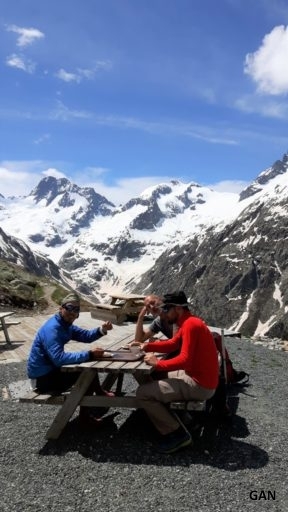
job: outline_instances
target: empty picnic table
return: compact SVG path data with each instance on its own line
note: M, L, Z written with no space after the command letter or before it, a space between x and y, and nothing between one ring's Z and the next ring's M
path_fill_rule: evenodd
M144 304L144 300L145 296L141 295L133 294L112 294L110 295L111 299L111 305L115 305L121 307L123 311L129 315L138 314L143 306Z
M16 325L20 323L20 321L6 321L6 318L11 316L15 314L15 312L11 311L7 311L9 312L0 312L0 330L3 330L5 338L7 344L11 345L11 341L9 336L8 329L11 325Z
M132 294L115 293L110 295L111 299L110 303L97 303L91 313L92 318L96 318L105 320L109 320L114 323L118 324L122 323L131 317L137 317L140 311L144 304L144 300L145 296L142 295Z

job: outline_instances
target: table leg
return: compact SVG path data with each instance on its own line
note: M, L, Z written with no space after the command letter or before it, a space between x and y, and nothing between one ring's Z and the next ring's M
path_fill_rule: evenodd
M104 379L102 385L101 385L104 390L109 391L110 391L113 385L117 379L118 378L118 374L116 373L109 373Z
M7 344L11 345L11 341L9 336L8 329L5 322L5 318L1 319L1 323L2 327L5 337Z
M75 385L71 391L47 432L46 435L46 439L57 439L60 435L82 399L95 377L95 370L89 369L89 368L81 373Z
M108 391L112 389L113 384L117 381L116 386L116 395L120 395L122 391L122 387L124 376L124 374L118 373L111 373L107 375L102 384L103 389Z
M117 396L121 394L122 392L122 388L124 376L123 372L122 374L121 372L118 376L116 388L116 394Z

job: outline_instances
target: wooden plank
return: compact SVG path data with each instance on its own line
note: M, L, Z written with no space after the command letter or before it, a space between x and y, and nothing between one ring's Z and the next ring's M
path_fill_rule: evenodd
M16 313L13 311L1 311L0 314L0 320L2 320L2 319L7 317L10 316L14 315Z
M37 393L31 390L31 391L24 396L19 399L20 402L30 402L37 398L39 395L39 393Z
M111 364L111 361L107 361L108 360L104 361L95 361L94 363L94 367L97 368L98 371L106 371L106 369L108 370Z
M21 323L20 321L5 321L6 328L7 327L9 327L13 325L17 325ZM2 324L0 324L0 329L3 329Z
M19 402L24 403L34 403L40 405L62 405L66 399L67 395L57 395L41 394L37 394L33 397L29 394L19 398Z
M127 318L126 314L124 313L122 309L121 309L117 307L113 311L106 309L101 308L95 309L91 311L91 317L99 320L110 321L115 324L118 325L122 324Z
M115 293L114 294L110 294L110 296L112 299L127 300L144 300L145 298L145 296L143 295L133 294Z
M60 435L72 415L91 384L95 377L95 371L92 369L85 370L87 371L82 372L79 377L75 385L71 391L47 432L45 437L48 439L57 439Z
M106 348L110 350L119 350L126 346L134 340L135 338L134 334L131 334L127 335L127 334L122 337L121 336L118 340L114 341L110 344L105 347Z
M127 373L132 373L141 367L141 368L143 367L142 362L137 361L133 362L132 361L130 362L126 362L124 366L122 367L122 371L129 372ZM149 367L145 362L145 369L151 368L151 372L152 371L152 367Z
M109 372L119 372L125 364L125 362L121 361L112 361L109 366L108 369Z
M110 397L97 395L84 395L79 404L79 405L83 406L94 407L114 407L135 408L139 407L139 404L135 396L136 395L131 395ZM68 398L69 394L58 395L54 395L56 396L44 394L43 395L32 392L24 396L18 400L22 403L30 403L46 405L62 405L67 398Z
M109 310L117 312L117 311L121 312L121 306L117 305L108 304L104 303L99 303L95 305L95 309L91 310L91 315L93 318L93 313L99 309Z

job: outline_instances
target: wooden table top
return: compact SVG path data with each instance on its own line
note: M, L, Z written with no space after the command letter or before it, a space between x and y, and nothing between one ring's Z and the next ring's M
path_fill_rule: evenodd
M61 370L70 372L82 370L90 368L96 370L94 371L109 373L133 373L139 371L144 374L148 374L152 372L154 368L151 366L146 364L143 360L131 361L128 362L124 361L120 361L102 360L100 359L96 361L85 362L79 364L63 365ZM127 344L134 340L134 334L129 335L115 341L109 346L109 350L116 351L121 349L125 352L123 349ZM137 346L131 349L137 351ZM162 355L158 357L163 357L163 353Z
M10 316L16 313L14 311L10 311L8 312L0 312L0 320L3 318Z
M110 297L113 298L123 300L144 300L145 298L146 297L142 295L132 294L126 294L118 293L120 294L114 293L116 294L110 294Z

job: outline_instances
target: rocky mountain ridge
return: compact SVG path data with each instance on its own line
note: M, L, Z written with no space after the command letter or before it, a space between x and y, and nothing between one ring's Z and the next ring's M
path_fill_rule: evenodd
M228 326L249 336L263 333L270 337L288 338L288 294L287 290L288 278L288 179L287 158L285 173L274 173L275 169L271 169L270 179L264 183L272 186L252 194L255 200L247 206L235 220L225 226L221 232L215 233L211 228L202 241L195 237L183 245L164 252L152 268L145 274L137 285L136 290L165 292L172 288L183 288L189 294L195 314L203 316L210 325Z

